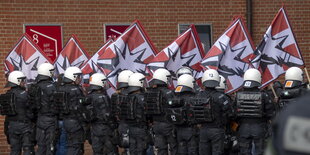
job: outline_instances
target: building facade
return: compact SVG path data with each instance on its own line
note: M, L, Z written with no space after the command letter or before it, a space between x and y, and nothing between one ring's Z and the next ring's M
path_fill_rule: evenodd
M253 38L255 46L259 44L266 30L281 7L285 7L292 27L306 65L310 64L310 0L220 0L216 1L210 0L115 0L111 1L105 0L0 0L0 61L2 66L6 56L24 32L24 25L31 24L61 25L62 29L64 44L74 34L78 37L83 46L91 55L99 49L103 44L105 40L105 34L104 25L110 25L129 24L137 19L141 22L158 51L162 49L172 42L178 35L184 25L190 24L201 25L209 28L206 31L208 38L201 39L211 42L209 46L213 44L224 31L235 16L243 16ZM4 117L0 117L0 155L9 153L9 149L3 131L3 121ZM0 69L0 87L4 87L5 83L4 70ZM90 152L89 145L85 152ZM1 94L6 90L1 89Z

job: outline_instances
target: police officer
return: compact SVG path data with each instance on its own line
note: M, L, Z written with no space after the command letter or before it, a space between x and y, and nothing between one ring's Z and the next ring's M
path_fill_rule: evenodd
M233 111L231 99L222 92L217 91L215 87L218 87L220 83L220 77L217 71L213 69L210 69L205 71L202 77L202 82L205 90L201 92L197 98L205 99L199 107L204 107L205 115L199 116L199 111L197 110L196 117L200 117L199 123L201 124L200 132L199 153L209 155L219 155L223 154L224 150L225 127L229 116L232 116ZM197 109L199 108L194 108Z
M126 118L122 118L120 115L120 105L126 105L128 101L127 92L128 84L128 80L131 74L132 76L133 72L129 70L122 70L118 75L117 91L111 96L112 106L112 111L113 113L117 118L119 122L118 131L120 135L120 144L119 142L120 147L125 148L125 154L129 154L129 128L127 123L126 122Z
M84 128L83 130L84 119L80 111L81 108L83 108L81 104L79 99L84 97L83 92L79 85L81 81L81 79L82 73L80 69L76 67L68 67L65 71L63 80L64 84L60 86L58 91L63 92L65 92L67 99L67 105L68 109L62 109L64 110L63 114L64 122L64 128L67 134L67 154L74 155L79 155L83 154L84 150Z
M155 135L155 147L158 155L168 155L168 143L170 148L170 155L176 155L176 150L177 152L176 145L177 147L175 132L173 124L169 123L165 118L165 110L167 107L167 100L173 96L173 92L167 88L170 81L171 83L171 75L168 70L163 68L159 68L154 72L152 81L150 83L150 87L145 94L145 101L146 105L145 108L146 114L152 115L153 121L153 128Z
M236 128L237 124L233 121L234 114L234 110L229 116L228 114L228 120L226 124L225 134L224 149L224 154L228 154L232 155L238 152L237 150L238 148L237 143L236 132ZM220 79L220 84L215 89L220 92L229 100L231 100L231 97L228 95L224 93L227 88L226 81L225 77L221 75L219 75ZM234 106L232 105L231 105L232 107ZM233 110L235 109L230 109Z
M32 92L34 93L30 95L36 97L31 97L36 101L32 101L37 105L38 117L36 125L36 138L38 146L37 154L42 155L46 154L51 155L55 153L55 146L57 138L58 123L57 122L57 110L54 102L53 101L53 94L56 90L56 87L54 83L52 78L54 73L54 66L49 63L44 63L39 66L38 71L38 75L36 78L36 85L30 88L29 93Z
M34 144L32 138L32 133L34 132L34 128L32 120L34 116L33 111L33 107L29 103L28 98L28 94L25 89L25 82L26 76L20 71L14 71L9 74L8 78L8 82L6 86L12 88L5 94L13 94L15 102L14 101L15 108L10 108L10 111L4 111L6 116L6 120L8 123L8 134L11 150L11 155L20 155L23 148L23 155L30 155L34 154Z
M197 133L198 133L196 125L189 121L188 116L188 104L190 103L191 99L195 98L194 82L195 82L194 78L191 75L187 74L183 74L178 78L177 82L177 86L175 90L175 97L172 98L168 100L168 107L166 113L166 118L169 122L173 123L176 127L177 133L177 141L178 145L177 152L178 155L194 155L198 154Z
M178 78L182 75L186 74L190 75L194 77L193 73L193 69L189 68L191 67L184 66L180 68L179 68L176 73L176 77ZM201 89L195 82L194 84L194 90L197 92L201 91Z
M310 108L309 101L310 97L308 92L304 97L298 98L294 104L287 105L286 109L280 112L274 121L272 142L269 144L265 155L310 155L310 150L309 148L310 144L309 138L310 122L310 112L309 114Z
M258 87L261 85L261 76L260 72L256 69L248 69L244 75L244 82L242 91L237 92L236 99L236 105L237 121L239 125L238 134L238 139L240 147L240 152L239 154L243 155L247 155L251 154L252 142L254 142L255 148L255 155L261 155L263 154L267 124L270 120L274 113L275 108L273 103L271 97L265 92L260 91Z
M91 132L92 146L94 155L100 155L104 154L109 155L115 155L116 153L116 149L114 145L112 143L112 129L110 125L110 124L113 120L113 117L111 111L111 105L110 100L105 91L104 87L106 79L106 78L103 74L99 73L96 73L91 76L90 81L90 92L86 99L87 100L92 103L88 105L88 109L90 110L91 116ZM105 154L104 152L105 149Z
M285 79L284 90L280 93L280 97L279 104L278 104L280 108L281 109L286 106L289 102L296 102L293 100L305 94L306 90L305 84L303 82L303 72L300 68L296 67L292 67L288 69L285 74Z
M128 93L129 103L127 103L125 107L123 104L121 111L121 114L120 114L123 118L126 117L126 123L128 124L129 128L129 140L130 144L129 148L130 150L130 154L140 155L144 155L146 153L147 145L148 147L147 140L148 140L147 129L148 124L147 123L146 116L144 113L144 88L146 84L145 81L145 77L143 74L139 73L134 73L129 77L128 82L129 87L128 88Z
M148 124L147 123L146 116L144 113L144 90L146 83L144 75L140 73L134 73L129 77L128 82L129 87L128 88L128 92L129 104L126 104L136 108L131 108L127 107L127 110L131 111L131 114L127 112L127 122L129 126L129 130L130 154L144 155L148 146L147 141L148 140L147 129Z

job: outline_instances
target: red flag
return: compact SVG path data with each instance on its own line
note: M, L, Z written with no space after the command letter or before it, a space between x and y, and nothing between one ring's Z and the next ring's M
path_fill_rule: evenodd
M44 52L31 40L29 36L25 33L21 37L9 54L6 57L4 65L5 65L5 72L6 74L15 70L17 70L21 71L26 75L28 80L33 81L37 75L37 67L41 64L47 62L51 63L50 59L46 56Z
M154 56L157 53L154 47L143 28L139 21L135 21L128 29L111 44L107 48L101 55L99 55L97 63L103 71L107 77L112 87L114 88L116 87L117 77L118 72L122 70L127 69L144 74L146 69L146 66Z
M97 65L97 63L99 55L102 55L103 53L106 49L113 41L114 40L110 39L93 55L86 63L85 63L81 69L83 73L84 77L82 78L87 81L88 81L88 80L90 76L90 74L94 73L101 72L101 71Z
M200 66L200 62L204 56L204 53L201 44L201 42L198 36L194 25L190 25L190 27L184 32L180 35L179 35L177 39L156 55L156 56L148 66L152 72L159 68L165 68L169 70L173 73L176 73L177 70L183 66L186 66L192 68L194 72L194 77L196 77L196 79L200 78L199 74L202 69Z
M252 60L253 66L260 69L262 73L262 87L266 86L271 82L275 80L282 74L284 74L287 69L294 66L299 67L303 67L304 63L303 59L292 30L284 8L281 8L278 12L265 34L262 41L255 51L256 57Z
M201 63L205 69L217 69L219 73L226 78L227 86L228 87L226 91L227 93L231 93L241 87L243 83L243 75L245 71L249 68L250 63L250 59L253 55L254 49L253 43L247 30L243 23L242 18L237 18L231 23L226 31L222 35L215 43L207 53Z
M75 66L81 68L86 61L88 60L89 56L87 52L83 49L79 41L75 35L73 35L68 41L66 45L64 47L61 52L58 56L54 64L57 73L60 74L64 73L64 72L67 68L71 66Z

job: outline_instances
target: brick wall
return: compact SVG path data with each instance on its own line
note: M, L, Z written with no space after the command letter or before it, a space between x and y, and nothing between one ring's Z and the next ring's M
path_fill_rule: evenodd
M11 49L23 32L23 24L63 24L64 44L72 34L76 34L87 51L92 55L103 43L104 39L103 28L103 24L120 23L130 23L136 19L139 19L156 47L159 51L163 48L177 37L178 33L178 29L177 25L180 23L205 23L212 24L213 40L214 42L225 29L235 15L241 15L245 17L246 13L246 0L219 0L215 2L211 0L143 0L114 0L112 1L98 0L0 0L0 61L3 66L3 60L7 54ZM253 38L256 46L260 41L262 36L280 7L284 4L285 5L298 42L306 63L309 64L310 36L310 1L292 0L253 0ZM3 134L3 119L1 116L0 121L0 155L9 153L9 149ZM5 83L3 70L0 70L0 87L2 88Z

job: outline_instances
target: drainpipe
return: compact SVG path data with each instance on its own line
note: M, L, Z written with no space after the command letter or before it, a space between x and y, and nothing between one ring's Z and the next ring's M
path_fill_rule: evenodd
M251 36L252 36L252 0L246 0L246 15L247 23L247 27Z

